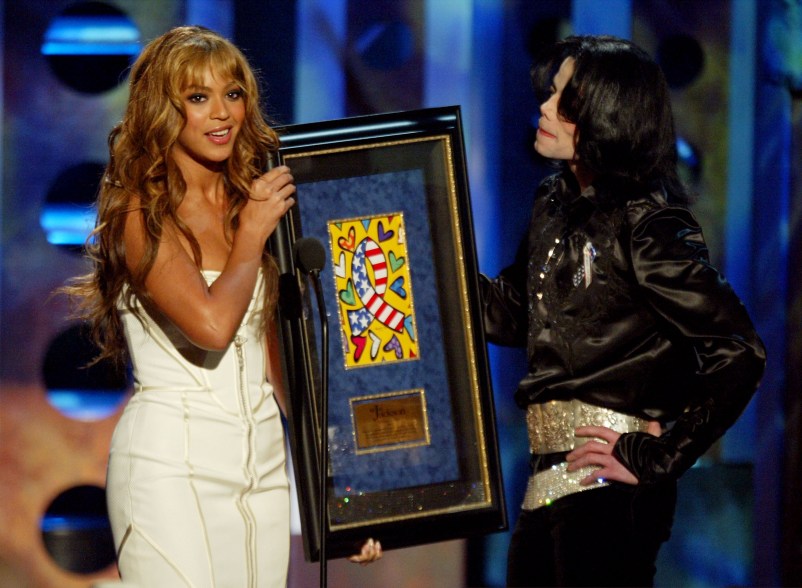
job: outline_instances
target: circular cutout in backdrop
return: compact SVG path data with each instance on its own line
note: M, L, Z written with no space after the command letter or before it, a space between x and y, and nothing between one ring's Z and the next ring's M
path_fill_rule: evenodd
M106 507L105 490L96 486L85 485L71 488L58 495L50 504L41 520L41 531L45 549L59 567L70 572L81 574L88 574L100 571L113 564L115 560L115 549Z
M94 205L100 182L105 170L104 164L93 162L84 162L68 168L58 175L48 191L40 216L40 224L49 243L76 252L82 252L87 239L95 224L96 210Z
M132 20L118 8L104 2L91 1L72 4L51 22L45 33L41 49L56 77L67 86L79 92L90 94L102 93L117 87L125 78L126 71L141 49L140 32Z
M86 325L77 324L57 335L50 344L46 352L43 365L43 373L48 402L68 418L85 421L91 421L103 419L115 413L126 398L131 379L127 369L117 367L111 362L106 360L90 365L93 359L97 356L98 348L89 337Z

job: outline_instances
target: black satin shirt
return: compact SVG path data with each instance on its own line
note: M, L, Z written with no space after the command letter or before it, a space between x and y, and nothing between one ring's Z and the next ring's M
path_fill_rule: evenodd
M722 275L711 265L701 229L688 208L669 205L660 190L635 195L620 204L592 186L580 194L574 178L558 175L545 179L536 194L526 243L520 248L515 263L493 280L482 279L486 329L489 341L505 345L527 345L529 368L514 397L520 406L552 400L576 398L595 405L667 423L677 421L660 439L639 432L622 435L613 453L644 483L681 475L737 420L756 390L765 365L765 350L743 305Z

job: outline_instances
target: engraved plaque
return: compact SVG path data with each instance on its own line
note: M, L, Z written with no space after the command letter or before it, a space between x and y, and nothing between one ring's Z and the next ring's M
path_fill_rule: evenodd
M355 450L357 454L372 451L385 451L412 447L429 443L429 434L423 389L362 397L351 398L352 418L354 425Z

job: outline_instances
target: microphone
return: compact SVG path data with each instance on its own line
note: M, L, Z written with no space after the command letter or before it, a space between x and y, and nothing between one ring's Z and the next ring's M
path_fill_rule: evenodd
M312 281L316 295L320 323L321 337L321 383L319 413L320 417L319 476L319 481L320 583L321 588L325 588L327 584L327 565L326 546L327 524L327 485L329 456L328 447L328 325L324 300L319 275L324 266L325 260L325 252L324 247L320 241L314 238L300 238L295 241L293 248L296 266L305 274L309 275Z
M325 252L324 247L320 241L314 238L298 238L294 245L294 256L298 267L303 273L319 275L319 272L323 269L325 262Z

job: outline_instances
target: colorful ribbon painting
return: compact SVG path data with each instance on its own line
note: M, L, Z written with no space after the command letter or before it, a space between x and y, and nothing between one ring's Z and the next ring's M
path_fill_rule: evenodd
M411 285L403 215L398 213L384 215L329 221L329 231L342 334L345 368L362 367L384 363L417 359L419 354L414 318Z

